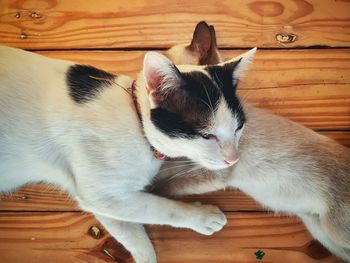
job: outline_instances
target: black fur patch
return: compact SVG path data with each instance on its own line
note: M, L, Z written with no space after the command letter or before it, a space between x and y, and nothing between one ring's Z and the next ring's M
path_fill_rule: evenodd
M208 71L212 78L217 84L220 88L229 107L232 113L236 115L238 122L238 128L245 123L246 119L242 106L236 94L237 83L233 84L233 78L232 76L236 66L240 61L236 61L225 65L226 66L209 66L205 69Z
M163 132L167 134L169 137L173 137L194 138L200 136L196 131L177 114L172 112L170 112L165 109L160 108L156 108L151 110L151 119L154 124Z
M113 74L104 71L91 66L77 64L70 67L67 73L67 83L70 91L70 95L74 101L80 104L87 102L93 98L105 87L111 84L115 77Z
M245 123L245 116L238 98L235 92L236 87L233 83L232 78L233 69L234 65L224 67L222 66L208 66L206 69L211 77L210 79L206 74L197 71L180 73L182 78L181 85L172 91L168 92L164 95L161 91L153 93L159 107L155 109L151 110L151 120L161 131L172 137L193 138L202 136L201 132L207 125L212 115L212 111L216 112L220 98L224 97L232 113L236 115L238 120L238 127Z
M220 96L220 92L217 88L207 76L200 72L190 72L188 73L181 73L182 81L181 85L171 92L167 94L166 98L161 99L159 104L159 108L152 110L151 119L156 126L162 131L172 137L192 138L201 136L201 129L205 128L211 116L212 108L215 112ZM160 98L161 94L153 94L157 97Z

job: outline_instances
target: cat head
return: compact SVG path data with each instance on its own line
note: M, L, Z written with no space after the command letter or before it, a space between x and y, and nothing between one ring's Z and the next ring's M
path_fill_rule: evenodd
M178 45L174 46L165 52L165 54L171 61L177 65L185 64L198 65L207 65L216 64L222 61L218 48L217 47L215 28L211 24L210 26L204 21L200 21L196 26L194 31L192 40L190 44Z
M150 52L145 55L142 73L136 85L147 91L146 100L142 102L141 109L145 134L152 146L169 157L186 157L211 170L223 169L234 164L238 159L237 146L245 121L245 116L240 102L236 94L237 83L243 73L249 65L251 60L255 53L255 48L237 60L234 59L220 64L200 66L190 65L181 65L175 66L167 57L155 52Z

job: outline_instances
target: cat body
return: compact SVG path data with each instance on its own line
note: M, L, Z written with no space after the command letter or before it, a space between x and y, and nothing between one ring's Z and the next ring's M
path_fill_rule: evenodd
M312 235L333 253L350 263L350 149L301 125L245 103L244 110L247 116L247 121L240 141L239 150L240 158L236 165L227 169L219 171L185 172L183 167L176 171L176 167L170 170L171 164L168 164L158 176L152 191L163 196L174 196L204 193L227 188L234 188L242 190L263 206L275 212L282 212L300 217ZM212 63L218 63L222 60L218 59ZM182 63L187 63L184 56ZM174 176L177 172L181 176Z
M133 104L130 95L121 88L107 88L99 96L99 100L83 105L79 105L67 95L66 82L66 72L74 63L47 58L20 50L5 47L1 47L0 51L2 76L1 81L1 96L0 100L1 110L0 124L1 128L1 142L0 155L4 164L0 166L1 186L1 191L10 191L23 184L33 181L47 181L49 175L50 183L56 183L69 193L73 193L77 191L74 180L80 180L73 177L72 173L91 173L89 165L98 162L105 154L113 156L115 160L123 160L116 168L122 170L124 166L134 170L129 171L139 177L135 181L128 175L121 175L127 184L129 189L140 190L151 181L153 175L159 168L161 161L154 158L149 148L149 144L144 138L136 112L132 110ZM119 76L116 80L119 86L130 87L133 80L125 76ZM109 183L105 187L111 187L118 193L118 184L113 186ZM132 145L132 149L137 149L137 151L130 150L128 145ZM141 169L145 172L142 175L138 173ZM124 154L132 159L123 158ZM142 155L136 154L139 152L147 153ZM27 143L30 137L32 142ZM95 184L92 180L91 187ZM33 87L28 89L29 84ZM133 162L136 158L138 163Z
M135 81L126 76L116 76L93 67L45 57L11 47L0 47L0 192L9 192L28 183L43 182L55 185L69 193L82 209L92 213L114 237L128 249L137 263L156 262L155 252L142 224L158 224L189 228L206 235L210 235L221 229L226 222L224 214L215 206L184 203L153 195L144 191L151 183L163 161L155 157L153 147L169 157L185 156L210 169L220 169L231 166L236 160L238 141L245 118L238 99L235 95L236 79L254 52L239 61L229 61L218 67L182 66L177 67L165 57L155 52L146 53L143 70ZM229 80L225 85L212 77L214 73ZM214 131L221 131L216 139L207 135ZM209 110L209 101L217 101ZM232 134L231 129L237 130Z
M177 170L173 168L171 176L165 172L160 174L153 192L165 196L178 196L192 194L200 194L227 188L239 189L252 197L263 206L276 212L282 212L300 217L312 235L333 253L349 262L350 258L350 162L350 149L339 144L332 140L298 124L265 111L246 104L245 109L247 120L240 142L239 150L240 154L240 159L234 167L218 172L205 171L195 174L185 173L183 168L178 171L182 177L173 177ZM163 171L170 171L170 167L168 163Z

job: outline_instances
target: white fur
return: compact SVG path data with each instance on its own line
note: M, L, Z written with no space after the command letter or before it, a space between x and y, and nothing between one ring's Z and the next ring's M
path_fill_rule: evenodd
M350 182L348 178L350 170L350 149L345 147L298 124L245 104L248 120L239 145L240 160L234 167L214 173L208 171L203 175L195 174L200 177L196 180L193 176L189 177L182 171L183 180L170 180L166 183L160 183L166 190L167 195L198 194L229 187L238 188L252 197L261 204L271 210L299 216L310 231L312 235L336 255L342 257L346 262L350 262L349 229L349 211L350 203L347 190ZM165 173L159 175L159 179L166 181L169 175Z
M155 88L160 89L164 92L171 91L175 87L177 87L180 83L180 79L178 75L174 70L172 62L164 56L159 53L155 52L147 52L144 59L143 74L146 84L146 86L151 93ZM155 77L159 78L159 84L158 81L156 87L151 87L155 84L153 80Z
M115 79L116 84L103 90L97 97L88 103L76 104L69 95L66 80L66 72L73 63L44 57L17 49L0 46L0 191L11 191L27 183L40 181L57 185L72 196L84 210L94 213L105 227L130 250L137 262L156 262L155 255L150 242L142 226L134 223L166 224L178 227L187 227L203 234L209 235L221 229L227 220L219 209L213 206L197 206L155 196L144 192L144 187L151 183L162 162L153 156L149 143L145 138L131 98L120 85L126 88L131 87L132 79L122 75ZM165 154L187 156L207 149L200 144L170 140L162 143L174 146L163 148ZM140 85L137 92L142 105L142 111L145 122L145 132L147 137L159 139L159 133L155 134L150 125L149 116L150 106L145 85ZM187 144L191 144L192 152L186 152ZM178 148L173 152L172 147Z

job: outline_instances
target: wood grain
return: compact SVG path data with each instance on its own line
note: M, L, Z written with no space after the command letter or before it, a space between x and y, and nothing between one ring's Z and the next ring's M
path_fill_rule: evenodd
M350 134L349 132L335 131L325 131L320 134L322 134L335 140L344 145L348 147L350 147Z
M282 50L278 51L264 50L259 50L256 56L255 61L248 75L241 84L239 93L244 100L250 102L259 107L268 109L275 113L289 118L311 128L321 130L350 130L350 49L338 49L334 50ZM119 74L126 74L135 77L141 68L144 52L140 51L51 51L39 53L44 55L61 59L76 61L80 63L89 64ZM245 51L241 50L223 52L224 58L231 58Z
M176 263L180 262L193 263L200 263L218 262L222 263L247 262L256 262L255 252L262 249L265 253L264 262L288 263L303 262L311 263L322 262L340 262L321 247L313 242L311 237L302 224L296 219L283 216L276 216L264 213L227 213L228 223L222 231L210 237L202 236L189 230L166 227L148 227L149 234L156 248L160 263ZM120 248L92 216L78 213L0 213L0 257L3 262L15 262L38 263L42 262L61 263L63 258L65 263L94 262L112 262L111 256L121 262L130 262L130 256ZM91 236L89 228L96 225L102 232L99 237ZM103 250L108 251L109 257Z
M350 1L314 0L273 1L255 0L235 1L225 0L219 1L211 0L143 1L131 0L126 3L121 1L109 0L94 1L90 0L49 0L41 1L19 0L1 0L0 5L0 43L28 49L117 48L162 48L190 41L194 27L199 21L204 20L216 27L220 47L269 47L278 48L282 47L329 46L350 46ZM295 38L293 42L288 41Z
M31 184L33 185L28 185L13 193L0 195L0 212L7 211L80 211L75 202L67 196L68 195L50 186L43 184ZM229 190L198 196L193 196L182 199L187 202L192 202L199 201L206 203L214 204L220 206L223 211L257 211L262 209L258 204L249 197L237 190Z

